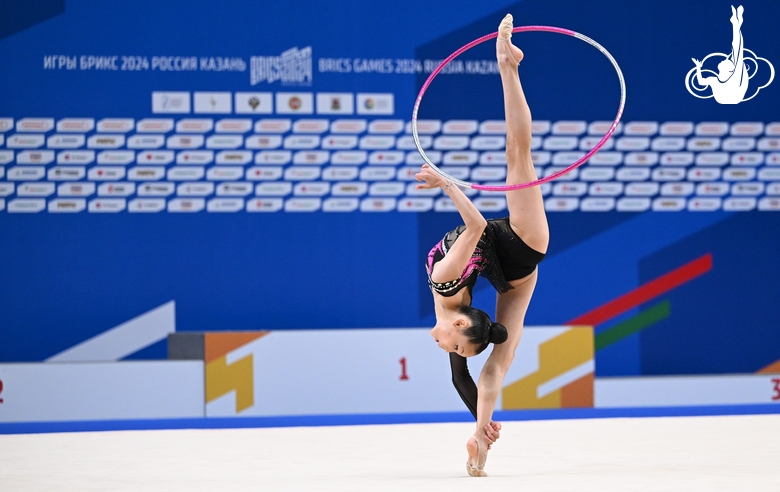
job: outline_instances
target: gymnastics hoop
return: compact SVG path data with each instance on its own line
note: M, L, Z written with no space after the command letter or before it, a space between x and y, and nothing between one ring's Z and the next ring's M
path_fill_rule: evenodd
M444 172L435 165L425 153L420 143L417 126L418 112L422 98L432 81L446 65L459 55L475 46L498 36L497 31L479 38L463 46L443 60L430 75L423 85L416 99L413 110L411 124L413 137L417 148L426 163L439 174L457 185L468 188L487 191L511 191L539 185L550 181L571 171L584 163L604 145L614 132L621 118L625 104L626 94L625 81L621 70L616 61L606 49L594 40L577 32L562 28L547 26L520 26L513 29L512 33L535 31L551 32L568 35L586 42L596 48L609 59L616 71L620 82L621 94L619 106L616 117L607 132L595 146L581 158L565 168L546 177L529 182L510 185L498 186L480 185L457 179Z

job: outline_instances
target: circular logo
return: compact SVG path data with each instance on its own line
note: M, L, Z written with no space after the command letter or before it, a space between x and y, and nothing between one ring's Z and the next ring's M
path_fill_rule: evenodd
M302 100L298 97L294 96L289 99L288 103L289 107L293 110L297 110L301 108L302 104Z
M373 109L375 104L373 100L374 99L369 98L365 100L364 105L366 109Z

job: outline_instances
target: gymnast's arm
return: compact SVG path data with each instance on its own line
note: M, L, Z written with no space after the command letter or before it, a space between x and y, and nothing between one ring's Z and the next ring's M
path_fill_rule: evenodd
M477 421L477 406L478 398L477 387L472 377L469 372L467 364L467 359L454 352L450 352L449 355L452 374L452 381L460 397L475 419Z
M485 219L476 207L457 185L455 185L434 171L429 165L425 164L421 169L420 173L416 174L416 180L426 182L417 186L418 189L429 189L437 187L442 188L447 195L453 202L463 219L466 229L460 234L443 259L435 264L430 278L435 282L444 282L459 278L468 264L487 223Z

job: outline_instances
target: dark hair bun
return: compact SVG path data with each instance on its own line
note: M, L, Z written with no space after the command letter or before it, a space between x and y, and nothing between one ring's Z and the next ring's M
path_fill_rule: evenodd
M492 323L489 332L489 342L495 344L500 344L505 342L508 338L508 333L506 328L503 324L495 322L496 323Z

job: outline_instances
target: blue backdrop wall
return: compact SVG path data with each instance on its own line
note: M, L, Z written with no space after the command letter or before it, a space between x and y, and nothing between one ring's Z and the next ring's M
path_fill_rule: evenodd
M177 331L402 327L425 327L435 322L422 264L429 248L460 221L457 213L436 211L334 212L216 213L89 213L13 213L12 201L27 196L11 171L23 161L24 148L11 145L20 121L26 118L62 119L147 118L247 118L318 119L409 120L414 99L430 68L458 47L493 30L506 12L514 13L516 25L554 25L582 32L604 45L621 64L629 93L623 122L760 122L750 151L761 155L751 167L758 192L743 197L755 204L742 211L727 210L725 199L742 197L724 174L736 152L713 180L728 187L713 211L689 211L695 192L685 194L681 211L550 211L551 245L526 322L531 325L564 324L704 255L711 254L712 270L596 326L598 335L668 301L667 316L597 352L597 375L682 374L754 372L779 359L780 213L771 211L776 181L771 123L780 120L780 94L776 80L751 100L732 106L692 97L683 82L694 58L731 50L730 4L724 1L626 2L615 0L568 1L398 2L217 1L190 2L69 0L31 3L8 1L0 33L0 117L12 118L17 128L5 131L0 147L15 154L4 163L0 183L16 185L4 198L0 221L0 361L40 361L170 300L175 300ZM550 33L527 33L514 38L527 54L519 70L536 121L611 121L617 108L619 87L610 63L597 51L576 39ZM248 114L159 114L151 104L153 92L368 94L393 95L391 112L312 115ZM449 73L438 77L423 101L420 117L437 121L502 119L500 80L487 62L482 73ZM780 40L775 31L780 9L775 1L754 1L745 5L744 45L774 63L780 62ZM252 57L277 57L291 48L310 48L311 75L298 80L253 81ZM163 70L150 66L155 57L197 57L196 70ZM118 70L81 67L82 56L117 57ZM473 302L491 312L495 293L481 280ZM464 54L463 60L493 60L493 49L488 43ZM166 357L162 342L131 356L137 358ZM122 71L123 57L149 61L149 68ZM387 181L407 183L395 173ZM488 217L506 214L485 209ZM663 200L663 191L648 197ZM50 138L57 130L39 132ZM326 191L321 199L338 196ZM657 129L648 138L662 137Z

